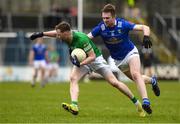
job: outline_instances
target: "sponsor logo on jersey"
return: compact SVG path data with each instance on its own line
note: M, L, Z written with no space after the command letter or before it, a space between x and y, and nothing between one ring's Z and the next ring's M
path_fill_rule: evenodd
M84 47L85 45L84 50L86 52L88 51L93 48L92 47L90 44L85 44Z
M119 30L118 28L118 33L122 33L120 28Z
M105 25L103 23L101 26L101 30L104 31L105 29Z
M116 27L121 28L122 26L122 22L120 21L118 21L118 26Z
M109 40L105 41L107 44L116 44L121 42L122 40L123 39L118 39L114 37L110 38Z

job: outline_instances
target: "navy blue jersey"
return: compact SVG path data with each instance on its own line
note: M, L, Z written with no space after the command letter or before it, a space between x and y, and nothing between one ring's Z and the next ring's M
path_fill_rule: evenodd
M98 24L94 29L93 27L92 33L91 31L93 37L100 36L101 36L106 46L109 50L112 57L113 58L117 60L121 60L125 58L125 57L134 47L134 45L130 39L128 35L130 30L134 30L133 29L135 25L135 24L129 22L124 19L120 18L116 18L115 22L115 26L113 27L107 27L103 21Z
M45 55L47 50L46 45L42 44L35 43L37 44L33 45L32 49L34 52L34 60L45 60Z

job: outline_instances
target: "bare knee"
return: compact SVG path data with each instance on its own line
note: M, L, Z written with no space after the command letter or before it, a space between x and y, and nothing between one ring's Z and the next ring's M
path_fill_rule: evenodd
M70 78L70 82L73 83L77 83L78 81L78 77L77 77L73 75L71 75Z
M132 72L131 76L132 74L132 79L136 81L137 80L139 79L137 78L141 77L141 74L138 72Z
M118 80L114 77L112 77L108 79L108 82L114 87L118 87Z

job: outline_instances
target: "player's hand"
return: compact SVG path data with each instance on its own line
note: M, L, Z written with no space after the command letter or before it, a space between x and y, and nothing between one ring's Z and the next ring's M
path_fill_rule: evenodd
M72 50L73 49L69 48L69 55L71 55Z
M74 57L70 56L70 61L71 59L72 64L77 65L75 66L80 67L80 62L78 60L76 55L72 56Z
M30 37L31 40L35 40L36 38L43 37L44 33L43 35L43 32L37 32L33 33Z
M146 48L151 48L152 44L151 40L150 40L149 36L144 36L143 41L143 46Z

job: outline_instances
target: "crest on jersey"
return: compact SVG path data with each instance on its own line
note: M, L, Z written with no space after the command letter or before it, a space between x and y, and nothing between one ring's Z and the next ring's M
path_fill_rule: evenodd
M121 33L121 29L118 29L118 33Z
M114 33L115 31L113 29L111 32L110 30L111 36L112 36L116 35Z
M120 21L118 21L118 28L121 28L122 26L122 22Z
M104 31L105 29L105 25L103 23L101 26L101 30Z
M115 35L114 32L111 32L111 36L114 36Z

